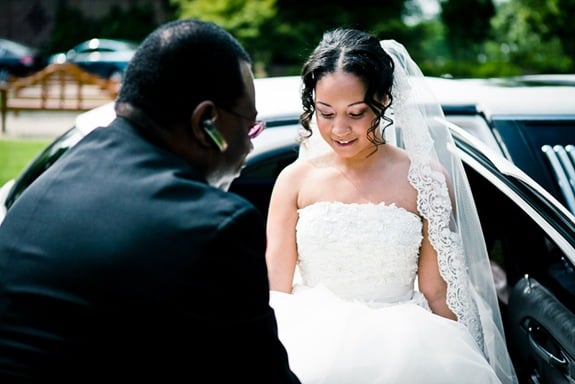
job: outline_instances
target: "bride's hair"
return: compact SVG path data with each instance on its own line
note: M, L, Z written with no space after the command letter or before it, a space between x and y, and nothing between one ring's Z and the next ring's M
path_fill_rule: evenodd
M307 132L307 137L312 134L310 123L315 112L314 91L317 83L323 76L340 71L352 74L361 79L366 87L365 102L372 110L376 116L367 132L369 140L376 145L384 144L383 135L375 134L376 130L380 128L381 119L385 121L383 128L392 124L391 118L384 113L390 107L393 101L391 90L394 79L394 63L391 57L385 52L377 38L365 32L353 29L339 28L325 33L321 41L303 66L301 75L302 81L302 90L301 95L303 111L300 117L300 122ZM385 100L386 104L381 103Z

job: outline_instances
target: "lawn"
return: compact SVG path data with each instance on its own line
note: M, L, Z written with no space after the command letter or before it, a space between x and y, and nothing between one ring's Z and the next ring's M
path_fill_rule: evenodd
M13 139L4 139L0 138L0 187L7 181L18 176L25 168L50 142L49 140Z

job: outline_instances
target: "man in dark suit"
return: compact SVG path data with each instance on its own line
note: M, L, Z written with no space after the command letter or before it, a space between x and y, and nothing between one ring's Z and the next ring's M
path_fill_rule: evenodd
M247 154L252 148L251 140L264 126L256 121L255 96L250 57L232 36L215 24L192 20L166 23L150 34L142 43L128 67L116 104L117 117L109 126L96 129L75 146L35 182L10 209L0 228L0 383L32 381L87 382L113 380L165 382L264 383L299 383L289 367L286 352L278 338L275 314L268 304L269 290L264 254L266 245L264 221L254 206L239 196L226 191L243 166Z

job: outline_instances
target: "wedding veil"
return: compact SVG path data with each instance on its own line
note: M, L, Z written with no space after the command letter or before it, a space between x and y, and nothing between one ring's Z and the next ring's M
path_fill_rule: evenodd
M408 153L412 162L408 176L411 184L418 192L418 211L429 223L429 239L437 252L440 272L448 286L446 303L468 329L503 383L517 383L517 378L506 347L503 327L490 262L471 190L462 164L455 152L455 145L448 128L441 106L435 99L422 73L403 45L393 40L383 40L380 45L392 58L395 65L392 93L393 101L387 113L394 123L383 130L386 143L403 147ZM300 157L309 157L331 150L318 133L301 142ZM441 167L448 176L447 182Z

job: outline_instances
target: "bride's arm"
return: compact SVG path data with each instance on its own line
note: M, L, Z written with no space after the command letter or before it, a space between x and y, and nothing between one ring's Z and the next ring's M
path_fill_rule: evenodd
M290 293L292 289L294 276L297 260L296 233L296 226L298 215L297 211L298 181L299 177L296 165L292 164L285 168L278 177L272 191L267 220L267 241L266 260L270 285L270 289Z
M447 290L447 284L441 275L439 269L438 254L430 242L428 234L428 221L424 219L423 224L423 239L420 254L418 274L419 289L424 294L433 313L437 314L450 319L457 320L457 316L449 307L446 300ZM435 169L443 173L451 203L453 208L455 204L451 180L444 167L438 164L434 164Z
M433 313L437 314L450 319L457 320L456 315L451 311L446 302L447 284L441 276L439 270L437 254L430 242L427 235L428 231L427 220L424 220L423 231L424 235L420 252L418 275L419 290L424 294Z

